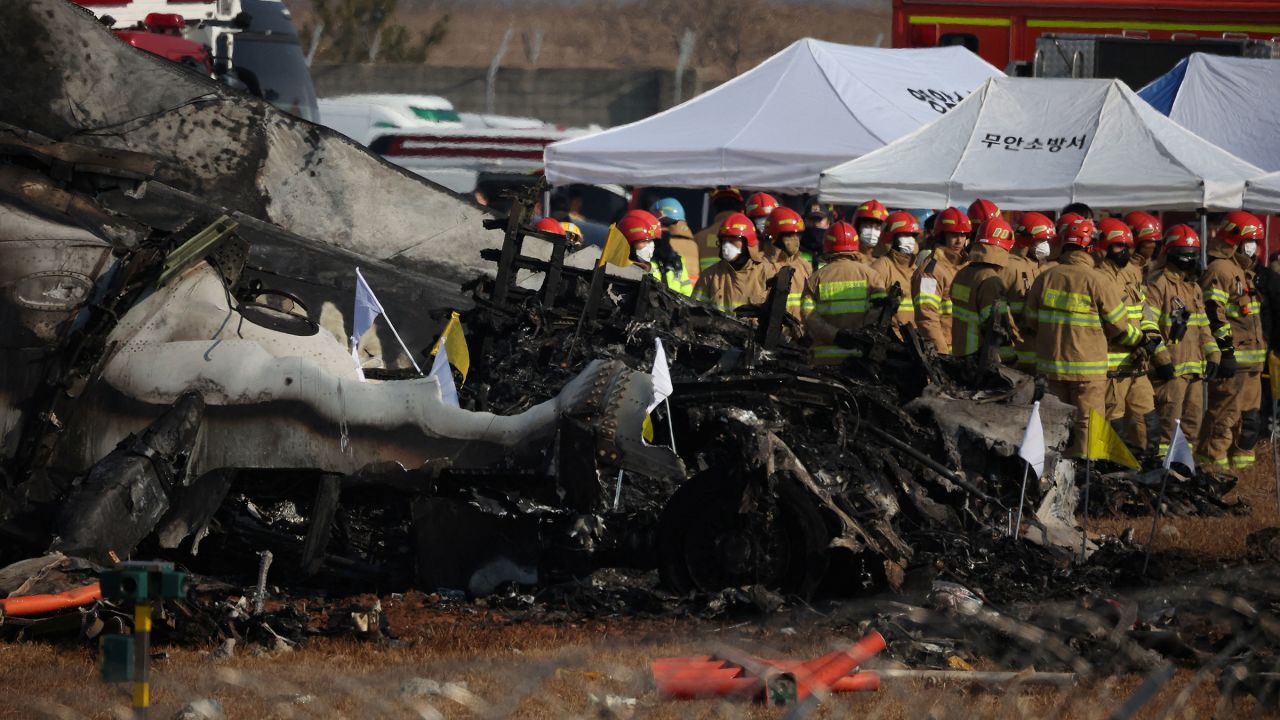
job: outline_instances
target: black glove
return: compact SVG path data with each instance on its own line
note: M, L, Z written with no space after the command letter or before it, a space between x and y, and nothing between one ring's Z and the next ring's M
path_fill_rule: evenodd
M1208 360L1205 365L1204 376L1203 374L1204 379L1209 380L1214 379L1218 372L1219 364Z
M1175 374L1174 367L1171 363L1156 365L1152 372L1152 377L1159 381L1166 382L1172 380Z
M1224 352L1223 351L1221 359L1216 372L1215 379L1232 379L1236 373L1238 366L1233 350Z
M836 334L834 340L835 345L843 349L856 349L861 343L853 330L845 329L841 329Z

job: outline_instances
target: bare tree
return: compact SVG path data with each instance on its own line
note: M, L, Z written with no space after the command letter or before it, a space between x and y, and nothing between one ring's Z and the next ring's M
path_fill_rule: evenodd
M315 59L328 62L425 62L432 48L442 42L448 33L450 16L447 12L437 19L428 30L416 34L399 22L397 15L398 0L313 0L313 15L300 31L300 38L305 42L318 42ZM415 7L426 7L424 0L411 0Z

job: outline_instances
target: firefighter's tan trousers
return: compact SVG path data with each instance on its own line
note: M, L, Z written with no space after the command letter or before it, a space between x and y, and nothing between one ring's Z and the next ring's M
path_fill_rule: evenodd
M1160 417L1160 426L1157 431L1157 453L1162 457L1167 453L1174 434L1175 420L1181 420L1182 432L1194 449L1198 447L1194 444L1199 440L1202 419L1204 414L1204 380L1198 376L1180 376L1164 382L1156 381L1153 385L1156 409Z
M1066 457L1077 458L1083 456L1087 441L1088 423L1091 409L1097 411L1100 415L1104 415L1107 386L1107 379L1104 375L1084 380L1065 380L1047 379L1047 390L1077 409L1076 416L1073 424L1071 440L1066 453Z
M1254 451L1237 448L1236 442L1240 429L1242 413L1259 410L1261 400L1261 370L1237 371L1232 378L1210 380L1209 400L1197 452L1208 469L1223 471L1233 466L1246 467L1252 463Z
M1123 440L1140 454L1146 452L1148 440L1148 430L1145 417L1156 408L1152 382L1144 375L1109 378L1107 382L1106 403L1106 418L1110 421L1125 419L1123 431Z

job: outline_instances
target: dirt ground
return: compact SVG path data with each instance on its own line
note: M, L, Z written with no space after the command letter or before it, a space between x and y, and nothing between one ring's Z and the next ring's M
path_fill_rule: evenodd
M765 620L713 622L694 619L610 618L586 621L529 622L475 603L440 607L419 592L382 600L398 642L387 644L320 638L300 650L275 654L241 650L224 659L211 649L157 648L164 655L153 664L153 717L171 718L192 699L217 699L228 718L505 717L530 718L601 717L677 718L784 717L785 711L720 700L674 701L659 698L647 667L653 658L707 653L728 647L774 657L809 658L857 639L841 635L815 611L780 613ZM1021 687L997 692L956 685L886 680L880 692L838 696L825 703L813 717L918 718L1102 718L1110 716L1144 681L1141 675L1127 675L1061 689ZM100 682L96 649L82 644L0 643L0 718L128 718L127 688ZM1280 524L1269 446L1262 448L1258 468L1244 475L1236 491L1252 505L1251 515L1221 518L1177 518L1164 520L1157 548L1195 553L1211 565L1240 558L1248 532ZM1182 670L1136 717L1232 717L1256 713L1251 699L1230 704L1220 697L1212 676ZM1090 526L1109 534L1134 526L1139 542L1148 537L1150 518L1095 520Z

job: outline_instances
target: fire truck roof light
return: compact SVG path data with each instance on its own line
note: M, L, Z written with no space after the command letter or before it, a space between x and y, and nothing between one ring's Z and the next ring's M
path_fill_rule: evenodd
M185 20L182 15L174 13L148 13L145 17L143 24L148 28L161 29L173 29L180 30L185 27Z

